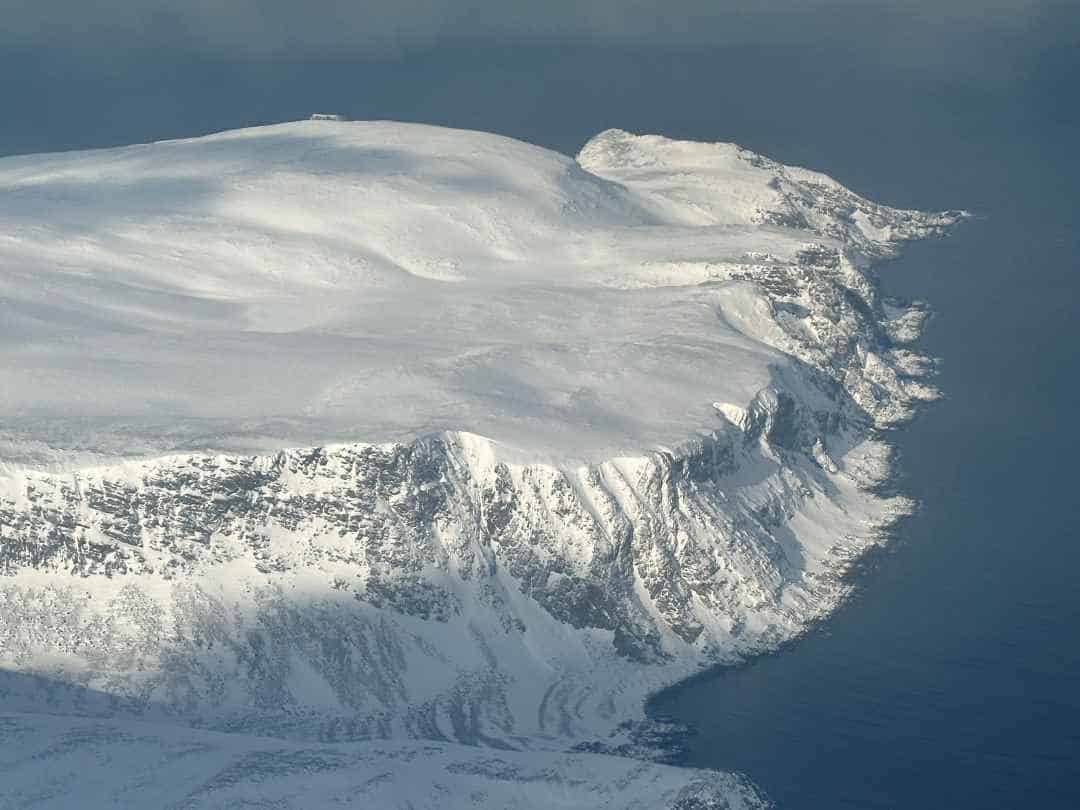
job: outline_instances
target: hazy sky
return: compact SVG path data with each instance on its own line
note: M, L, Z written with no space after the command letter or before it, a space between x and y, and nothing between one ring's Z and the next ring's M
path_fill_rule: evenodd
M831 160L825 149L872 148L913 123L913 100L933 95L956 135L983 138L984 117L1002 106L985 94L1003 92L1017 122L1031 106L1040 116L1076 117L1075 88L1080 82L1080 4L1072 0L502 0L189 0L0 0L0 154L114 145L303 117L315 110L337 111L358 118L390 118L489 129L572 152L591 134L610 125L701 139L737 139L788 158L818 164Z
M492 37L513 42L561 41L682 47L783 40L827 39L860 26L893 49L916 48L924 50L983 31L1016 31L1040 25L1064 4L1033 0L191 0L1 0L0 30L10 39L92 47L96 43L131 37L144 43L211 51L255 54L329 52L376 56Z

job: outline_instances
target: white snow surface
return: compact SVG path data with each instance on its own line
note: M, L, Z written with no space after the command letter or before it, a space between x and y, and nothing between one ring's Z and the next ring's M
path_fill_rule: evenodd
M641 718L647 695L710 664L738 661L794 637L838 606L850 588L840 576L911 504L876 489L893 471L883 434L934 396L931 362L911 348L927 315L921 304L881 298L869 269L907 240L943 234L964 212L928 214L876 205L815 172L785 166L731 144L692 143L610 130L593 138L575 159L497 135L387 122L304 121L127 148L0 159L0 711L0 802L69 807L88 762L104 806L332 806L363 793L367 807L760 807L762 799L740 779L608 757L657 755L667 731Z
M257 808L308 810L345 807L423 810L454 808L516 808L520 810L650 810L667 807L737 810L757 810L765 806L760 794L744 779L728 774L670 767L610 756L531 752L526 754L431 742L367 744L297 744L276 739L213 733L144 723L72 719L0 712L0 734L9 745L0 746L0 796L6 806L61 810L72 808Z
M610 131L588 143L578 160L501 136L402 123L305 121L117 149L0 159L0 460L58 467L120 455L152 455L179 449L265 450L338 441L403 439L441 430L465 430L490 438L518 459L586 462L678 444L717 425L714 400L745 406L787 360L770 338L743 325L769 308L759 291L734 278L745 266L792 259L809 241L839 244L833 235L767 224L793 207L772 165L732 145L687 143ZM880 238L880 230L854 218L843 235ZM811 174L792 169L794 183Z

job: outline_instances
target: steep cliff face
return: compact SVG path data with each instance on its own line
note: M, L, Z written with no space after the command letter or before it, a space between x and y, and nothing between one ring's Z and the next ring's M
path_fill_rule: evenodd
M636 751L643 697L710 662L732 661L789 639L835 607L846 592L840 575L909 504L878 492L892 470L881 431L902 422L936 392L926 379L933 364L905 346L916 338L925 313L917 304L882 300L867 268L906 240L944 233L963 213L923 214L871 204L822 175L781 165L731 145L691 144L609 130L587 144L576 163L502 138L403 126L316 122L247 136L242 133L112 155L112 165L155 166L153 155L211 156L238 177L218 206L232 244L246 244L253 220L265 231L272 206L240 214L231 196L266 186L268 175L236 170L236 144L285 150L272 172L301 173L316 213L326 194L358 194L368 171L400 207L347 234L340 217L274 219L276 239L310 238L324 270L380 245L378 284L339 276L352 315L288 275L286 297L266 296L262 278L227 303L199 288L175 289L189 247L154 258L153 272L118 281L131 250L130 212L81 236L127 258L89 276L120 291L56 340L55 323L86 279L49 265L32 235L7 258L49 267L64 295L58 309L31 309L14 351L22 381L45 379L43 414L34 416L29 389L11 395L0 443L10 464L0 482L0 693L8 710L133 716L185 726L326 742L409 737L509 749ZM186 353L210 307L246 307L247 326L215 343L277 375L250 390L226 377L204 392ZM173 373L159 394L165 429L140 409L110 414L108 381L141 340L150 345L152 375ZM99 165L88 159L43 167L0 163L24 197ZM79 355L102 368L99 389L60 404L49 375ZM442 171L432 189L459 194L458 209L431 214L412 162ZM305 311L279 332L251 324L291 302ZM190 408L177 380L238 409ZM388 442L319 441L304 449L282 449L293 436L319 434ZM19 265L4 278L6 295L28 303ZM308 397L306 358L333 378ZM416 239L426 223L443 223L446 241ZM125 310L135 313L132 335L116 324ZM430 143L457 150L449 167ZM389 264L420 279L401 283ZM436 258L448 275L429 278ZM381 138L394 150L371 156Z
M833 576L840 551L857 551L890 507L804 458L787 463L766 456L768 445L733 429L699 441L678 454L659 453L573 469L502 463L490 442L467 434L448 434L395 445L348 445L259 456L184 456L57 475L29 474L0 499L2 558L0 653L6 669L34 672L54 682L44 703L60 707L84 698L55 684L69 683L116 697L118 707L221 728L243 728L333 739L402 734L517 747L525 737L564 737L557 745L610 734L651 684L704 660L720 660L782 640L833 604L842 591ZM763 436L795 432L782 407L758 417Z

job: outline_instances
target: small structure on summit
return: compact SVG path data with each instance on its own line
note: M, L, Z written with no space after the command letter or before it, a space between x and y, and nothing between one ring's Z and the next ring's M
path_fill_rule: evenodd
M310 120L333 121L345 121L347 120L346 116L340 114L326 113L314 113L310 115Z

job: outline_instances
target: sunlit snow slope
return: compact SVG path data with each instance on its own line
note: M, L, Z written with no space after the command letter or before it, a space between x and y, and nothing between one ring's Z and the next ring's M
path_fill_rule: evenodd
M717 426L716 400L745 406L786 361L773 325L757 317L770 306L742 277L750 266L793 263L810 241L827 245L919 235L944 221L891 217L815 174L779 168L733 146L688 144L608 132L588 144L580 161L496 135L414 125L315 121L256 128L199 138L93 152L11 158L0 161L0 356L6 382L0 390L0 449L7 461L59 462L96 453L134 455L177 449L274 449L285 444L397 439L444 429L471 430L534 458L590 460L678 443Z
M168 751L191 744L272 765L286 739L327 774L359 756L423 806L483 806L483 800L444 805L440 785L519 795L542 803L548 777L561 784L568 806L593 805L607 773L626 791L603 800L620 807L633 795L684 809L759 801L742 782L619 765L596 752L643 755L664 742L641 715L645 695L712 662L737 660L788 640L834 608L847 592L841 574L910 504L877 488L892 472L882 433L936 393L926 379L933 364L910 348L927 313L915 303L881 299L869 269L907 240L942 234L964 214L894 210L865 200L819 173L783 166L733 145L690 143L611 130L593 138L575 159L495 135L402 124L309 121L115 150L0 159L0 709L109 717L116 734ZM64 751L94 728L57 720L44 737L14 715L4 721L36 746ZM197 795L204 776L227 804L233 782L199 764L174 768L177 796ZM490 755L492 749L593 751L596 767L516 754ZM369 749L327 748L377 738L402 742L398 765ZM46 771L15 756L20 795L41 790ZM233 744L183 729L178 744L161 730L181 726L244 735ZM266 800L290 805L294 781L267 786ZM435 764L414 779L407 763L426 756ZM109 783L118 797L143 795L122 780ZM135 718L157 725L126 732Z

